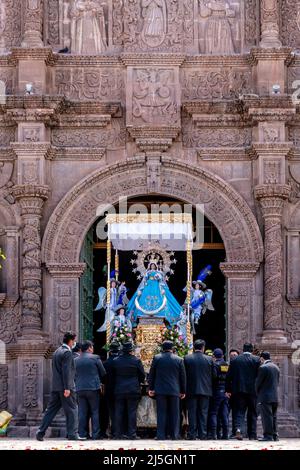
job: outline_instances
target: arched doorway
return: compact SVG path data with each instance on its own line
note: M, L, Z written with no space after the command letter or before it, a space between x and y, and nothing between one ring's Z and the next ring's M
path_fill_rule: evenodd
M64 331L71 328L79 330L79 279L84 271L86 265L80 261L80 255L87 232L97 219L97 210L99 206L115 205L121 197L143 197L147 195L175 198L193 205L202 204L205 215L217 229L224 243L227 258L220 266L226 277L227 291L227 338L228 346L238 345L247 340L256 340L255 336L262 316L262 305L255 281L263 256L263 242L255 216L243 198L226 182L219 177L202 168L192 168L181 161L167 157L162 157L159 177L155 193L148 179L145 158L141 156L109 167L104 170L97 170L73 187L56 207L50 219L43 238L42 256L46 266L44 297L44 327L51 335L55 343L59 342Z
M201 338L205 340L209 349L220 347L224 349L226 345L225 284L225 278L220 268L220 263L225 262L225 248L221 237L217 229L205 216L201 221L204 240L202 248L193 250L193 279L197 278L198 273L208 264L212 265L212 274L207 278L206 285L214 291L213 298L214 311L208 311L201 318L196 328L195 338ZM84 241L80 257L82 261L86 263L86 269L80 280L80 339L94 339L97 353L101 353L101 348L106 342L105 334L97 332L104 319L104 312L94 311L96 305L98 301L97 293L99 286L106 286L106 241L97 239L96 228L99 221L98 219L88 232ZM173 274L168 282L170 289L181 305L184 303L186 295L183 289L186 284L186 252L177 251L176 256L177 263ZM157 195L132 198L128 201L128 209L138 205L146 208L149 213L154 204L164 208L178 206L184 210L184 202L173 198ZM139 284L136 274L132 272L132 266L130 262L133 256L133 252L119 252L120 274L120 280L125 280L129 298L133 295ZM196 208L193 208L193 221L195 227L196 221Z

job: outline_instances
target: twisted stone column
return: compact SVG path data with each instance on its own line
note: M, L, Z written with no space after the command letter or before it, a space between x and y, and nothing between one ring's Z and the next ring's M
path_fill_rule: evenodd
M41 253L40 219L44 202L48 197L48 190L47 186L37 185L30 186L24 185L18 185L12 189L13 194L20 205L23 224L22 263L22 310L21 325L23 335L40 333L42 328L42 286Z
M263 184L255 188L255 197L260 203L261 208L264 221L264 249L265 253L264 264L264 311L263 334L263 342L267 341L274 342L279 341L286 342L283 325L283 246L282 219L284 204L290 193L290 187L287 185L269 185Z
M22 47L43 47L42 31L43 25L43 0L25 0L24 13L25 22L24 25L24 37L22 43Z
M280 40L279 29L280 12L278 0L260 0L261 18L261 39L260 46L266 48L277 48L283 46Z

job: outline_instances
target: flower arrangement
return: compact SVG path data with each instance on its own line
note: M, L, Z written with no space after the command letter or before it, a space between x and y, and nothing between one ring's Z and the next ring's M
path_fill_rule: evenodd
M181 334L177 325L174 325L174 326L170 328L164 327L161 328L161 340L158 344L157 352L160 352L161 348L162 342L167 340L173 342L175 350L178 355L178 356L183 357L187 355L189 350L189 349L186 338Z
M114 323L114 327L111 338L111 341L116 341L120 343L121 344L132 341L132 333L128 326L125 324L121 325L119 321L115 319Z

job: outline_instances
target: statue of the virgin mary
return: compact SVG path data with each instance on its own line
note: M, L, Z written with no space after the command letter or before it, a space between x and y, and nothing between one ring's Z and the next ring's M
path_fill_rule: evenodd
M148 268L144 275L142 280L137 290L129 302L127 307L127 311L131 317L132 323L134 327L137 325L138 319L143 317L154 318L164 318L171 326L178 322L182 312L182 308L170 291L164 274L158 267L157 262L151 259L149 263Z

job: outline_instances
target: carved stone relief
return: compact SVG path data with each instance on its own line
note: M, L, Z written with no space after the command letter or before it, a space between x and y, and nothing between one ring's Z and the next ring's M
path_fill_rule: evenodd
M0 409L3 410L7 410L8 404L8 366L4 364L0 364Z
M27 360L23 364L23 374L24 379L23 388L23 405L25 409L30 409L38 407L39 398L38 393L38 373L39 365L37 361Z
M15 305L6 305L0 308L0 340L4 341L7 344L16 342L21 330L20 322L21 314L20 307L20 303L16 303Z
M281 34L283 45L290 47L299 48L300 46L300 0L282 0L281 5L281 19L282 23L281 30Z
M21 42L21 33L22 29L21 22L22 0L1 0L0 19L0 50L1 48L3 53L5 49L7 50L11 47L16 46L20 46Z

